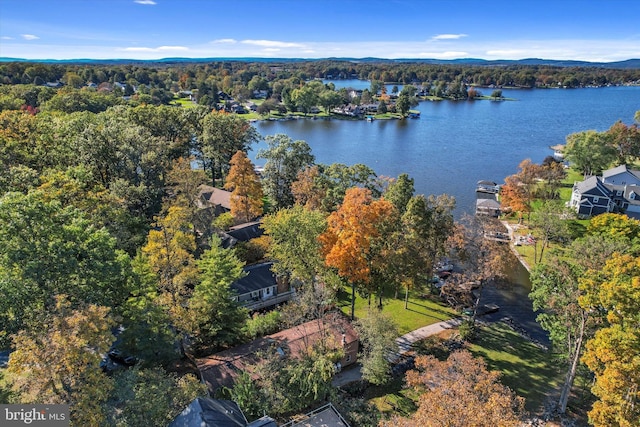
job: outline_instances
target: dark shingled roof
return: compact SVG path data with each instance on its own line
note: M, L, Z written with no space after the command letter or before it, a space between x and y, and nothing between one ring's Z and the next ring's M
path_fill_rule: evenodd
M228 232L220 233L222 247L226 249L234 247L237 242L246 242L252 239L260 237L264 234L264 230L260 227L261 223L260 221L256 221L237 225L230 228Z
M245 242L263 235L264 231L260 226L260 222L250 222L252 223L241 224L235 227L231 227L227 233L238 241Z
M272 262L270 262L243 267L247 275L232 284L231 288L236 291L239 296L253 291L257 291L272 286L277 286L276 276L271 270Z

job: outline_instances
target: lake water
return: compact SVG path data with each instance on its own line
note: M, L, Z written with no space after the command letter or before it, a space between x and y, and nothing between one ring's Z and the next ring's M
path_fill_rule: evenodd
M373 168L378 175L396 176L407 172L415 181L416 192L426 195L448 193L457 199L456 217L475 209L475 183L483 179L502 183L505 177L515 173L520 162L528 158L537 163L552 153L550 146L563 143L568 134L591 129L603 132L618 120L631 125L635 111L640 110L640 87L609 87L580 89L503 89L503 96L514 101L423 101L415 108L421 111L421 119L363 121L323 120L260 121L254 125L262 136L285 133L295 140L305 140L311 147L317 162L329 164L336 162L348 164L363 163ZM256 150L267 146L263 143L255 145L249 157L259 166L265 161L255 159ZM492 89L480 90L489 95Z
M348 164L363 163L373 168L378 175L395 176L405 172L415 179L416 193L429 195L446 193L455 197L457 202L456 218L475 210L475 186L478 180L491 180L501 184L506 176L516 173L518 165L524 158L539 163L552 152L550 146L564 143L567 135L586 130L605 131L618 120L631 125L636 111L640 110L640 87L608 87L581 89L503 89L503 97L515 99L508 101L422 101L417 108L421 111L421 119L384 121L304 120L256 122L256 128L263 136L283 133L295 140L304 140L311 146L317 162L329 164L336 162ZM505 288L486 287L481 303L496 303L501 307L499 312L488 316L489 321L509 316L525 329L530 336L546 344L548 340L547 335L536 322L531 303L527 296L531 287L527 271L515 260L509 287ZM360 89L369 87L369 81L335 81L337 87L348 86ZM264 161L255 159L256 150L267 146L261 142L249 155L256 165L262 165ZM490 96L492 89L481 89L486 94Z

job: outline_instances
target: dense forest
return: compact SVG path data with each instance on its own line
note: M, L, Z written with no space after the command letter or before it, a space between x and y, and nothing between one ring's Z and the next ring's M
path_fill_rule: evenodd
M637 83L640 79L640 70L587 67L567 67L536 65L505 65L501 66L404 63L317 60L279 63L236 61L223 61L200 64L177 63L102 65L49 64L45 63L15 62L0 64L0 83L5 85L26 84L44 85L48 83L60 82L68 86L79 88L90 84L98 89L100 85L120 83L132 87L144 86L156 102L164 103L171 99L171 94L183 90L198 90L200 96L216 97L219 90L236 97L249 98L252 90L267 90L270 95L281 96L284 88L296 88L303 82L314 79L361 79L384 83L412 84L417 86L434 87L440 85L463 84L467 86L569 88Z

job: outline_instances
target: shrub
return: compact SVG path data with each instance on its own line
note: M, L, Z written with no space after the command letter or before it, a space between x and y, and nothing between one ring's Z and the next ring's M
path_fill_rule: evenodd
M460 325L458 329L461 338L466 341L473 341L476 335L477 330L475 324L470 320L464 320Z
M253 339L277 332L280 327L280 322L281 316L280 311L274 310L261 315L258 313L254 314L253 317L246 322L243 332L248 338Z

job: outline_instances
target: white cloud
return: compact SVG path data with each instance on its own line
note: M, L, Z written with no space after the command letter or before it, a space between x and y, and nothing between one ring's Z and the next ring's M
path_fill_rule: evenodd
M40 38L40 37L37 36L32 34L21 34L21 37L26 40L36 40Z
M438 40L457 40L468 36L465 34L440 34L440 35L433 36L431 40L437 41Z
M157 3L153 0L134 0L135 3L143 5L156 5Z
M8 36L2 36L1 39L4 40L12 40L15 38Z
M156 49L159 51L188 51L189 49L188 47L182 46L161 46Z
M264 40L244 40L240 43L265 47L270 48L303 48L306 46L298 43L284 42L280 41Z
M378 40L374 41L328 41L322 42L291 39L287 41L248 39L243 41L230 38L214 40L208 39L202 43L186 44L176 41L166 41L162 46L154 39L134 43L130 40L109 40L114 44L102 45L67 44L62 46L45 44L40 40L25 43L22 37L14 36L16 40L0 39L3 56L33 59L121 58L144 59L156 59L176 56L198 58L264 57L295 58L316 58L339 57L361 58L366 56L384 58L433 58L437 59L480 58L489 60L534 58L586 60L608 62L640 57L640 46L637 39L627 40L582 40L578 39L530 40L521 39L480 41L467 39L446 41L419 41L415 40L393 41ZM455 43L455 47L442 48L447 43Z

